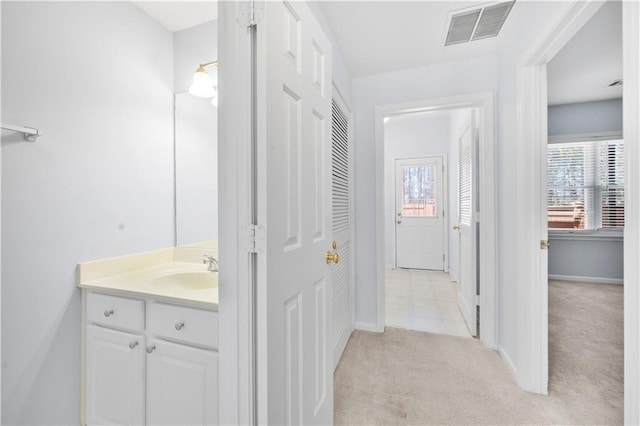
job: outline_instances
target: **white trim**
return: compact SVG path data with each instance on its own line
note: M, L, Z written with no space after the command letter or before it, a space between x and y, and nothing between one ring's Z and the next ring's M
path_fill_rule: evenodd
M251 41L250 32L236 21L241 12L241 2L218 2L219 25L218 32L218 60L226 65L219 70L220 96L218 139L228 142L219 145L218 164L219 172L226 184L219 187L219 246L221 267L220 271L219 314L218 330L220 348L218 366L219 424L253 424L253 366L251 283L247 258L248 254L242 251L240 244L240 226L250 223L251 165Z
M379 328L378 324L365 322L358 322L358 320L355 324L355 329L358 330L370 332L383 333L385 327Z
M546 204L546 161L548 137L547 120L547 98L546 65L597 11L603 3L579 0L573 2L566 13L558 22L553 29L517 66L517 146L517 165L518 169L517 184L517 217L518 223L517 252L517 350L518 382L521 388L534 393L548 394L548 251L540 249L540 241L548 239Z
M548 236L550 240L565 240L588 241L616 241L621 242L625 239L622 230L618 231L608 231L600 230L596 231L584 230L576 230L572 231L566 230L555 230L549 229Z
M503 360L507 366L513 378L517 381L517 376L518 376L516 367L512 360L506 352L501 345L497 345L497 350L500 356Z
M385 297L384 252L385 248L384 219L384 117L393 114L424 111L439 111L466 108L480 108L481 131L479 163L480 173L480 204L483 208L482 216L484 219L481 228L482 235L480 239L480 262L483 267L480 272L481 291L480 298L480 338L485 346L495 348L497 332L496 312L497 304L497 242L498 238L496 220L496 155L494 131L494 95L491 91L481 93L426 100L406 103L376 106L375 114L376 224L376 256L374 260L376 269L377 303L377 330L384 330L385 322Z
M608 132L597 132L578 134L550 135L548 137L548 144L565 143L578 142L601 141L623 140L623 131L610 131Z
M593 283L602 284L623 285L623 279L610 278L600 277L593 277L575 276L563 275L549 274L548 277L549 280L554 280L565 281L578 282Z
M636 1L624 1L622 6L623 34L623 116L625 143L625 220L624 275L626 283L624 290L624 420L626 424L640 424L640 261L640 190L640 4Z

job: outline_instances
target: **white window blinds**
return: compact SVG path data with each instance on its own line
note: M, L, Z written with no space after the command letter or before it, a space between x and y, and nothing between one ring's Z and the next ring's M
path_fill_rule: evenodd
M582 142L552 144L548 145L547 191L548 195L548 223L550 229L581 229L622 228L624 224L624 145L622 140L612 141Z

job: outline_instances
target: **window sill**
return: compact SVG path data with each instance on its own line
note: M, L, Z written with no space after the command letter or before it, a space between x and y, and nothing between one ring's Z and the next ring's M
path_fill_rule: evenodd
M623 241L623 231L605 231L601 230L597 231L591 230L564 230L548 229L548 236L550 240L573 240L596 241Z

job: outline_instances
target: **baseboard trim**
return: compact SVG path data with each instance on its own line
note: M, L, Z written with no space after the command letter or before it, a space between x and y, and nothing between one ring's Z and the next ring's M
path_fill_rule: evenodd
M509 370L512 375L513 379L517 382L518 377L517 374L517 370L513 362L507 353L506 353L501 345L498 345L497 348L499 354L507 366Z
M381 333L385 331L383 326L381 330L377 324L373 323L361 322L356 322L354 327L358 330L364 331Z
M608 278L600 277L589 277L575 276L563 275L549 274L548 278L552 280L573 281L580 282L593 283L608 284L623 285L623 279Z

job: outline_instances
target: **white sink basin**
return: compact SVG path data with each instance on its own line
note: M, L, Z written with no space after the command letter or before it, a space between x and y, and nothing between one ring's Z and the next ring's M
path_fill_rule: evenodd
M193 271L191 272L179 272L159 277L151 281L151 285L155 287L160 287L180 289L201 290L214 288L218 286L218 272L200 271Z

